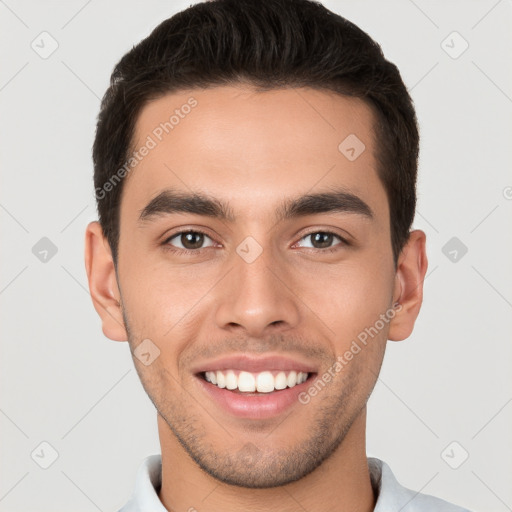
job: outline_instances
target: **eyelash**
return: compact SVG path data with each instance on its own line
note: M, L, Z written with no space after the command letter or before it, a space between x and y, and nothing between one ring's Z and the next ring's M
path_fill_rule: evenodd
M185 230L174 233L162 243L164 250L169 251L177 255L202 254L203 251L212 248L210 247L205 247L198 249L184 249L172 247L169 243L170 241L180 235L190 233L201 234L206 236L214 241L208 234L200 230ZM340 249L340 246L350 246L351 244L344 238L334 232L326 230L315 230L304 235L299 239L301 240L317 233L332 234L341 241L341 243L329 248L324 249L312 248L307 249L324 253L331 253Z

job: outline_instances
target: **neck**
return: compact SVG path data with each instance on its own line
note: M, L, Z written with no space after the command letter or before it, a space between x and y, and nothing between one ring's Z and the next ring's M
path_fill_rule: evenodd
M162 483L159 497L164 506L170 511L233 512L241 510L276 512L294 512L307 510L309 512L372 512L375 505L375 498L372 487L367 463L365 442L366 406L355 420L340 446L315 470L299 480L283 486L263 489L252 489L229 485L219 481L202 470L190 457L180 444L162 417L158 414L158 424L162 455Z

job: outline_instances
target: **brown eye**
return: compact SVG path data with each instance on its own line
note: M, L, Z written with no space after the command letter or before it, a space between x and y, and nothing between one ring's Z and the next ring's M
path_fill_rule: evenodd
M318 232L320 233L315 233L311 235L312 244L316 248L323 248L330 247L332 243L334 236L332 233Z
M203 243L204 239L204 235L202 233L192 232L187 232L189 233L184 233L180 235L180 241L184 247L184 248L189 249L196 249L200 248Z
M310 239L312 245L300 245L303 247L309 247L315 249L329 249L334 248L338 245L348 245L348 243L342 238L334 233L325 231L317 231L319 232L314 232L307 235L302 238L301 241L303 240ZM332 245L336 238L337 239L342 242L337 244Z
M213 245L212 239L204 233L197 231L184 231L182 232L176 233L166 240L165 243L166 245L170 245L174 248L184 250L188 250L192 251L197 250ZM204 246L206 240L212 241L208 245Z

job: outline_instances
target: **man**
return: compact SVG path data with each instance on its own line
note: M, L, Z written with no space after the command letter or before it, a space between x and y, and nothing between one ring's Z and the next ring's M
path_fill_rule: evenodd
M353 24L308 0L221 0L195 4L162 23L118 63L101 106L93 152L99 219L87 227L85 256L90 292L107 338L129 342L140 381L156 408L162 455L149 456L140 467L133 496L122 511L233 511L237 510L366 512L463 511L447 502L403 488L383 461L365 456L366 403L378 376L387 343L408 338L420 309L427 263L424 232L410 229L414 218L419 137L413 104L395 66L384 59L379 46Z

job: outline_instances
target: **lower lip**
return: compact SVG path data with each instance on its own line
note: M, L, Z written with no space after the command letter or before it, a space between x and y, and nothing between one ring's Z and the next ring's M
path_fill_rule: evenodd
M268 393L262 393L254 394L233 392L224 388L220 388L200 377L196 376L201 388L223 409L229 413L240 418L259 419L264 419L274 417L280 415L293 405L299 403L298 395L311 385L312 376L302 383L295 386L294 387Z

